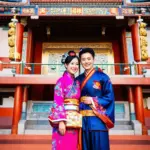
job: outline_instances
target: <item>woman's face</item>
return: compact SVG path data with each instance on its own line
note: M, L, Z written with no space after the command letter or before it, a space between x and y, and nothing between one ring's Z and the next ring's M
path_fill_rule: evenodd
M94 60L93 56L89 53L88 52L81 55L81 63L84 69L87 70L91 70L92 69L94 64Z
M65 64L66 69L69 73L73 75L78 72L79 68L79 62L77 58L76 58L72 59L72 60L69 64Z

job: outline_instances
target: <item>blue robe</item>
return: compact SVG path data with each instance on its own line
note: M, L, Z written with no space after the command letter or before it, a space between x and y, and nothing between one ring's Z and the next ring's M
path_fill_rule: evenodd
M84 86L81 91L81 97L84 96L89 96L94 98L97 99L99 105L103 107L106 111L105 114L110 118L113 123L114 121L114 94L112 85L109 77L104 73L98 69L97 70L96 68L94 73L89 79ZM83 116L82 136L83 146L83 150L109 150L109 146L108 129L105 124L101 119L96 116L88 116L84 117ZM89 105L85 104L82 102L80 102L80 110L91 110L91 108ZM80 75L75 79L78 80L82 85L82 83L86 77L84 73ZM95 137L97 138L92 138Z

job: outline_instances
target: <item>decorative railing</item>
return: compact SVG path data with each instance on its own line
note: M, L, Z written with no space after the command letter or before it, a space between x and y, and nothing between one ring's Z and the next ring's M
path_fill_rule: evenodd
M60 64L50 64L32 63L17 62L13 63L2 63L1 61L0 66L0 74L2 74L2 72L5 76L5 72L7 75L7 72L14 74L32 74L49 75L56 75L54 74L60 75L64 72L65 68L64 65ZM102 70L109 75L132 75L143 74L148 72L150 68L150 63L148 64L136 64L134 63L130 64L120 63L117 63L113 64L96 64L93 66L101 68L101 70ZM80 72L78 73L81 73L85 70L81 67L83 66L80 66Z

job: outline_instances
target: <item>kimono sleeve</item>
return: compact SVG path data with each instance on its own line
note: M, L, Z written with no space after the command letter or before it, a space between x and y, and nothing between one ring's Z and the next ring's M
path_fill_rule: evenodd
M114 102L114 93L112 84L108 76L107 76L103 79L102 90L101 88L102 92L102 96L101 97L97 97L93 98L94 102L101 106L105 108L111 103Z
M56 84L54 90L54 103L50 110L49 117L48 117L51 122L66 121L66 113L64 105L64 93L62 80L59 80Z

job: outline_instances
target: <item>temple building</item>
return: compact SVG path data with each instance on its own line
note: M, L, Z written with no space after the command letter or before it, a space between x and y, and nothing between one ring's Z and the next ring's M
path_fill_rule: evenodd
M54 87L57 80L62 74L65 69L60 60L63 53L69 50L74 50L78 53L80 48L85 47L93 48L96 52L95 65L99 67L110 76L114 88L115 96L115 127L109 131L110 135L150 135L150 4L149 0L0 0L0 134L26 134L51 135L51 127L49 124L47 116L53 101L53 97ZM83 72L82 66L79 73Z

